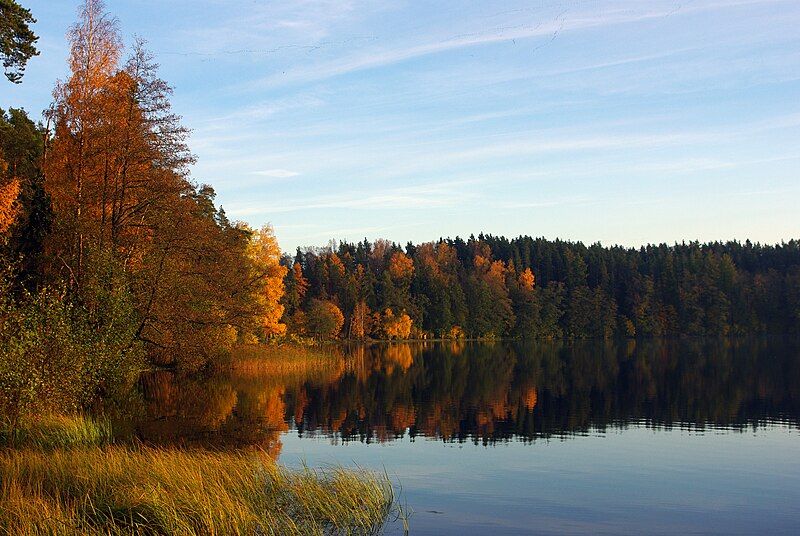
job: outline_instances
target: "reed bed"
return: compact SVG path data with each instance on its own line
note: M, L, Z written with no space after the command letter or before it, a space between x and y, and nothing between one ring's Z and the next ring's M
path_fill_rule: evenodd
M27 418L13 427L7 426L0 427L0 446L46 450L57 448L63 448L85 446L98 446L108 444L113 441L113 432L111 424L106 420L93 418L83 415L46 415L42 416Z
M249 534L254 535L377 534L395 506L391 484L386 477L359 470L335 468L320 470L306 469L291 471L276 465L266 453L259 451L233 453L196 450L168 450L143 447L106 446L55 450L48 452L29 449L0 450L0 534L15 535L209 535Z
M345 368L344 358L342 354L334 349L315 348L293 345L270 346L266 345L254 345L239 348L234 353L235 357L231 361L230 366L233 372L239 377L266 377L288 379L300 378L307 380L336 378L344 372Z

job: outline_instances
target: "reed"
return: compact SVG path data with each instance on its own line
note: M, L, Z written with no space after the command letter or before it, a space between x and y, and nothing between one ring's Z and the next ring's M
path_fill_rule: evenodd
M118 535L145 534L216 535L239 534L292 535L321 534L373 534L378 532L394 508L394 498L391 484L386 477L359 470L336 468L321 470L304 469L293 471L280 467L264 452L215 452L199 450L168 450L143 447L106 446L56 450L49 452L29 449L0 451L0 534L29 535L60 534Z
M340 376L345 370L344 356L334 348L312 347L293 345L255 345L242 347L236 350L230 364L231 370L239 377L267 377L284 379L288 380L300 378L311 381L316 378L323 379Z
M20 448L28 448L44 450L83 446L98 446L113 442L113 433L111 425L107 420L93 418L83 415L45 415L37 417L28 417L13 427L7 425L0 427L0 446Z

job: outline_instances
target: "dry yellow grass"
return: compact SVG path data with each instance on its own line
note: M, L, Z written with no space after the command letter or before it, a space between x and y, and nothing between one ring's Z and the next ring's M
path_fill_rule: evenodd
M36 417L29 417L23 420L13 430L7 426L0 426L0 446L23 448L33 448L43 450L65 447L88 446L97 446L111 443L113 439L113 431L109 421L96 419L83 415L64 416L60 415L45 415Z
M285 380L300 379L307 381L321 380L332 381L339 377L345 370L345 360L341 353L331 349L310 348L292 345L271 346L265 345L243 346L234 352L234 357L231 361L231 368L235 375L242 378L250 377L257 378L266 377Z
M0 534L16 535L127 534L211 535L254 534L296 535L317 534L372 534L378 531L390 513L394 501L391 486L386 478L361 471L338 469L289 471L278 466L263 452L232 453L111 446L56 450L48 452L34 450L7 450L0 453Z

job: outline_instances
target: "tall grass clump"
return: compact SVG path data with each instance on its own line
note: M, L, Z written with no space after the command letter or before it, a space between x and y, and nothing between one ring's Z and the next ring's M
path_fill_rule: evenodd
M0 534L87 534L91 535L150 534L211 535L247 534L280 535L373 534L379 531L393 508L394 498L387 478L360 471L335 469L290 471L278 466L263 452L236 453L135 448L113 446L104 448L57 450L48 453L32 450L7 450L0 453Z
M43 450L50 450L58 448L68 448L105 445L113 442L113 430L109 421L82 415L46 415L39 417L29 417L24 419L14 427L0 427L0 446L15 448L29 448Z
M332 348L327 349L293 345L247 345L236 348L230 363L230 369L240 377L262 377L266 376L285 379L302 378L309 381L319 378L325 378L342 373L344 369L344 358L341 353Z

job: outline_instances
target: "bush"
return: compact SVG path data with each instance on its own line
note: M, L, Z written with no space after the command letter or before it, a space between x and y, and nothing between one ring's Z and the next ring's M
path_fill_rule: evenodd
M123 287L105 286L103 291L94 289L90 306L74 305L63 290L45 289L34 295L25 295L15 301L4 288L0 297L0 417L11 430L23 417L34 415L76 413L105 398L113 398L129 392L142 368L143 353L140 344L135 343L136 318Z

